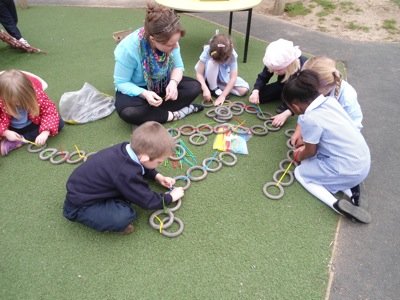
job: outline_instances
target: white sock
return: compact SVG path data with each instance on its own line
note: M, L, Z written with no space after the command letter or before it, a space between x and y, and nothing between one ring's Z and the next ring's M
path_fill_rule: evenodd
M304 179L300 174L300 173L297 167L294 172L296 180L309 192L316 197L321 201L330 207L338 213L341 214L334 207L334 205L338 200L325 188L321 185L320 185L313 183L306 183Z
M188 115L194 112L197 112L198 108L191 104L191 105L184 107L181 109L177 111L173 112L173 117L174 115L173 121L182 119Z

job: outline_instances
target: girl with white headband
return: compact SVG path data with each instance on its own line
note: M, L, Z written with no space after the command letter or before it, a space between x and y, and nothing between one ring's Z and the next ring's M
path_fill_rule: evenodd
M277 100L281 100L281 95L284 84L289 78L292 75L299 71L304 63L307 59L307 57L301 55L302 53L298 46L294 46L293 42L283 39L278 40L270 43L267 47L263 61L264 67L261 73L259 73L252 92L249 99L250 103L257 104L271 102ZM292 113L283 102L276 111L278 114L274 116L273 125L278 127L283 125ZM277 80L270 83L271 79L275 75L277 76Z

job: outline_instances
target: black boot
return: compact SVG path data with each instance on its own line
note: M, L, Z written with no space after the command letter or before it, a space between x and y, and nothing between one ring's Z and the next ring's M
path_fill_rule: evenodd
M344 199L340 199L342 200L338 200L334 205L334 208L345 216L355 220L359 222L367 224L371 222L371 217L368 211L364 210L364 209L353 204L351 202Z
M358 185L352 188L351 189L352 194L351 199L352 203L356 206L360 206L360 186Z

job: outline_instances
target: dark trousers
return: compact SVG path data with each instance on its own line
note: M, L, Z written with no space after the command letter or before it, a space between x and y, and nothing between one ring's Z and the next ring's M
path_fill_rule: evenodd
M10 130L14 131L21 135L27 140L34 142L36 138L39 134L39 125L38 125L31 123L31 124L23 128L18 129L16 128L10 127ZM60 120L58 130L61 131L61 130L64 126L64 122L60 117Z
M138 96L129 96L116 91L116 98L115 107L121 119L128 123L132 124L139 125L147 121L156 121L160 123L165 123L168 119L168 113L169 111L173 112L190 105L201 92L201 85L197 80L184 76L178 86L178 98L175 100L169 100L164 102L158 107L150 106L146 100Z
M0 0L0 22L4 27L7 32L12 36L18 40L22 37L21 33L17 27L18 19L16 8L13 0Z
M81 223L100 232L108 231L115 232L121 232L130 224L137 219L137 214L127 202L117 199L111 199L107 200L101 201L88 206L80 207L73 206L68 200L65 199L63 213L64 217L72 221Z
M281 96L284 84L285 83L277 82L273 82L262 87L259 91L259 97L260 103L266 103L278 100L281 100Z

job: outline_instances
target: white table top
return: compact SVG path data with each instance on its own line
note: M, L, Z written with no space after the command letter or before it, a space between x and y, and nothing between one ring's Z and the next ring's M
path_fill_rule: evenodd
M179 11L190 12L215 12L238 11L250 9L256 6L262 2L262 0L213 0L215 1L209 0L156 0L154 1L163 6L171 8Z

